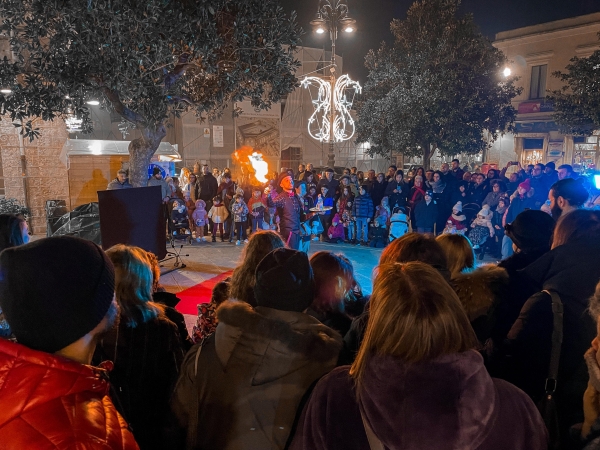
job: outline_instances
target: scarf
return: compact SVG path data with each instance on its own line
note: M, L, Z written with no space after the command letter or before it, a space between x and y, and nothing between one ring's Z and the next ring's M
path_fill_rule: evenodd
M411 201L412 202L414 203L418 193L420 192L423 196L423 197L425 196L425 192L422 187L420 187L414 186L415 191L412 196Z
M429 183L434 193L443 193L444 188L445 190L446 184L441 180L437 182L431 182Z
M508 208L506 206L502 208L500 208L499 206L496 208L496 212L501 215L503 215Z

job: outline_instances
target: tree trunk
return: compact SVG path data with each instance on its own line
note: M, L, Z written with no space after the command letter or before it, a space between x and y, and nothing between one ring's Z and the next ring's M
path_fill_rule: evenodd
M423 162L422 167L426 170L430 169L430 162L432 155L431 147L430 143L426 142L426 143L421 144L421 146L423 150Z
M166 128L161 124L155 129L146 128L142 129L142 137L131 141L129 145L130 162L129 167L129 180L133 187L143 187L147 186L148 178L148 167L152 157L158 148L162 140L166 135Z

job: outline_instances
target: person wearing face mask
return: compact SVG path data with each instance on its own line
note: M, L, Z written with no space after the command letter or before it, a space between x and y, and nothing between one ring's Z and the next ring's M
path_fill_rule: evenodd
M579 181L569 178L555 182L552 186L548 195L552 217L556 220L562 215L583 207L589 196L588 192L585 188Z

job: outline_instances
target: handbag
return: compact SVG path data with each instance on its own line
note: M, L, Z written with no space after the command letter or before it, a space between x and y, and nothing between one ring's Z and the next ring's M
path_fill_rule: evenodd
M543 292L549 295L552 301L553 322L552 339L552 347L548 375L545 381L545 395L537 404L538 409L548 430L549 444L549 450L560 450L560 438L558 414L555 397L559 365L563 335L563 304L559 296L555 291L545 290Z

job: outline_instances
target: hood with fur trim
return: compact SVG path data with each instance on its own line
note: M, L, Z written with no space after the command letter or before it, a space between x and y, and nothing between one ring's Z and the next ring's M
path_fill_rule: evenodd
M265 307L257 307L253 309L248 303L230 300L223 303L216 312L219 322L215 336L217 356L225 369L230 361L239 360L256 367L252 382L255 386L271 382L290 374L312 363L335 366L342 344L342 338L337 332L322 324L314 318L304 313L277 310Z
M206 203L202 200L200 199L195 202L195 207L198 209L206 209Z
M495 265L485 265L472 272L459 275L451 280L451 284L458 296L468 316L470 321L472 321L481 316L486 314L496 299L500 297L509 284L509 277L506 270Z

